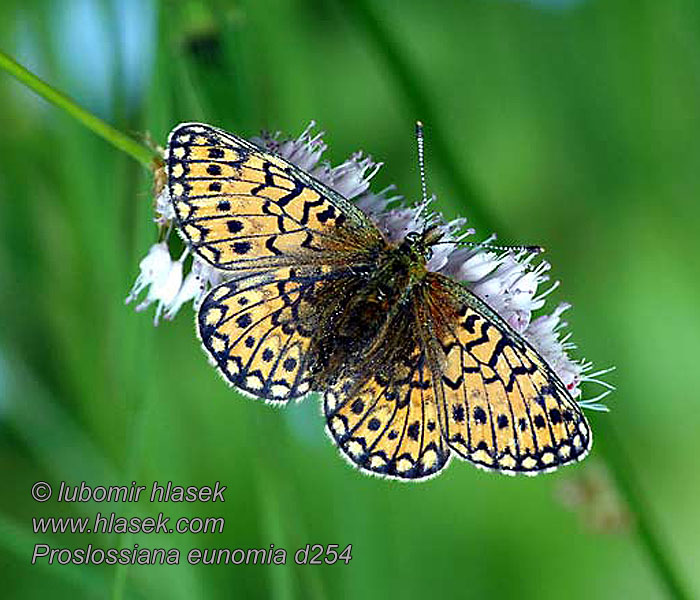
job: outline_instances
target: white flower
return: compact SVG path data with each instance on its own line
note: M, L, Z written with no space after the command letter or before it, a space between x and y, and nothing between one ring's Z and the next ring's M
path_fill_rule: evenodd
M596 397L578 402L589 409L607 411L607 407L599 402L615 388L611 385L598 378L603 375L611 372L614 368L607 369L592 373L593 364L584 360L573 361L567 353L577 347L569 341L570 334L561 335L562 330L566 327L567 323L561 319L561 315L570 308L570 304L560 303L551 314L540 316L533 320L523 333L524 337L531 343L548 364L557 374L574 398L579 398L582 392L580 386L584 382L596 384L604 388L603 392Z
M166 242L161 242L151 247L147 255L140 263L140 273L132 289L125 302L128 304L135 300L145 288L149 288L146 297L135 309L140 312L144 310L153 303L157 302L154 324L158 324L162 312L170 306L176 298L182 284L183 274L183 262L185 254L177 261L172 261Z
M376 193L368 189L354 200L355 205L371 218L387 211L390 205L394 205L402 201L402 196L398 195L390 196L388 195L396 189L396 185L391 185Z
M326 181L330 187L347 199L352 199L364 193L369 187L370 181L379 170L383 163L375 163L369 155L364 157L360 151L351 156L349 160L334 168L329 168L321 167L319 179Z
M322 141L323 131L312 136L312 131L316 122L312 121L297 139L280 140L281 132L270 133L265 131L258 137L251 138L252 142L262 148L277 154L304 171L309 172L316 168L321 156L328 146Z
M165 319L172 320L183 305L188 302L193 301L193 305L197 308L208 291L222 280L222 272L214 268L195 256L190 271L186 277L176 296L167 308L165 315Z
M165 319L172 320L185 302L192 301L200 296L203 290L203 286L193 269L185 278L176 295L168 305L165 311Z
M567 356L565 344L568 338L562 338L561 331L567 324L560 316L571 307L566 303L560 303L551 314L540 316L533 320L522 334L535 348L545 360L557 373L570 392L575 396L581 395L577 387L580 381L581 368L579 363L574 362Z
M135 300L142 290L151 285L160 281L167 272L169 272L172 262L166 242L160 242L152 246L147 254L139 263L140 272L135 283L125 301L128 304Z
M503 259L495 253L485 250L478 246L471 248L458 248L449 254L446 264L442 267L441 272L446 275L452 277L457 280L472 283L482 280L490 273L496 269Z

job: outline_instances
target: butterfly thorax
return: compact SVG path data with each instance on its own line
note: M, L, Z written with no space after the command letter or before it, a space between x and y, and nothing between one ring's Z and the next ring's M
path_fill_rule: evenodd
M423 280L427 274L427 255L424 249L411 238L407 238L398 245L388 250L379 260L376 270L370 274L366 289L367 295L374 298L382 303L385 310L389 311L398 304L405 301L414 285Z
M316 337L312 346L314 381L313 388L322 389L341 376L347 378L361 377L361 373L376 372L374 357L380 354L385 357L387 352L397 354L396 360L390 361L382 360L383 365L401 363L399 356L405 350L405 346L387 347L387 339L396 339L397 328L407 331L397 337L411 347L413 332L410 327L413 323L413 307L415 288L425 280L428 273L426 266L430 255L430 250L418 235L408 235L401 243L389 248L379 256L376 264L355 281L347 281L333 293L336 299L335 308L327 321L330 326ZM357 370L356 374L348 371Z
M409 232L400 243L387 253L388 262L392 264L394 270L400 271L405 270L410 276L411 282L416 282L422 280L427 273L426 265L432 255L432 246L438 242L442 237L442 233L436 228L429 228L421 233L415 232Z

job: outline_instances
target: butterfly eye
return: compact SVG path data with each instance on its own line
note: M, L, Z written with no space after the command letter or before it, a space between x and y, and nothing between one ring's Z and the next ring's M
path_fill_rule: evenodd
M407 233L404 240L410 243L414 243L419 240L420 236L419 232L411 231Z

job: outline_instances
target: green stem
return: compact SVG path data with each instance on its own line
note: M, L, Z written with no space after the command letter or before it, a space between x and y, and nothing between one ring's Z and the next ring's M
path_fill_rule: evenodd
M6 71L46 100L64 111L118 149L125 152L149 168L152 166L154 159L158 158L157 152L145 145L140 143L124 134L80 106L69 97L55 89L28 70L6 54L0 51L0 68Z
M607 466L615 478L618 490L625 499L627 505L633 517L637 535L642 545L646 548L650 559L654 565L660 578L665 585L670 597L683 600L691 598L674 567L658 534L653 515L638 481L635 476L633 468L622 445L615 426L612 422L600 423L599 445L606 458Z
M464 173L458 160L440 128L436 106L415 75L416 71L407 61L404 54L392 38L389 31L374 13L368 0L355 0L344 5L362 32L376 48L397 85L400 92L399 96L406 101L411 111L433 125L431 140L436 160L442 164L456 189L461 190L469 204L470 215L486 230L503 232L503 228L489 212L476 191L476 187ZM690 598L659 537L652 513L621 445L612 427L608 426L600 437L605 440L600 446L620 491L635 519L635 529L639 542L644 549L671 597L681 599Z

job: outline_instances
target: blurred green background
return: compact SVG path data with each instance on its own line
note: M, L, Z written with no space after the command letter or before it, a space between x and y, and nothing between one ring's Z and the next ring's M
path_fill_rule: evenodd
M181 120L202 120L248 136L268 127L296 135L314 118L326 132L334 164L361 148L387 163L374 185L396 184L409 199L418 196L413 120L426 120L429 185L447 216L465 215L483 236L498 226L502 243L542 243L561 287L552 297L575 304L568 316L580 353L602 367L617 365L610 414L589 414L597 437L591 457L581 465L535 479L490 475L458 461L429 483L406 485L362 476L347 466L325 435L317 398L280 410L238 396L214 374L195 340L190 308L154 330L151 313L137 314L123 303L144 253L154 241L149 171L7 76L0 73L0 446L0 573L4 598L57 598L408 598L665 598L671 595L635 524L640 517L660 535L658 550L692 593L700 588L700 510L698 381L700 182L700 6L692 0L477 0L428 6L421 0L362 2L316 0L180 1L108 0L4 0L0 12L0 48L98 115L127 133L164 143L167 132ZM272 543L289 551L287 566L157 566L29 565L35 542L59 547L181 547L267 548ZM227 484L226 504L100 505L32 502L29 489L36 480L103 485L172 480L183 485ZM98 511L128 515L224 516L226 531L215 535L33 535L31 516L92 516ZM294 566L291 554L306 543L353 545L350 565ZM616 497L615 476L606 475L609 461L634 479L643 502L639 516Z

